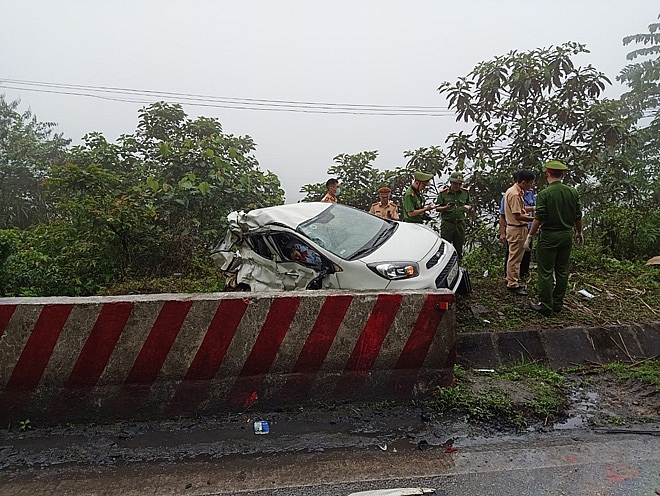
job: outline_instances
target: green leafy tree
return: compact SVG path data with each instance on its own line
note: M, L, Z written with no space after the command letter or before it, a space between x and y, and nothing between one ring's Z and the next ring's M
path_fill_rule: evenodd
M405 168L399 168L395 170L395 178L393 191L396 191L397 197L401 198L411 183L414 171L419 170L434 174L434 178L426 189L426 196L434 201L442 185L439 178L450 175L453 169L445 151L435 145L428 147L421 147L415 150L409 150L404 152L404 157L408 159ZM462 160L455 169L458 170L463 170Z
M69 140L54 132L55 123L41 122L29 111L19 112L20 101L6 101L4 95L0 95L0 229L7 229L15 226L23 228L46 219L48 214L48 206L44 199L42 183L50 165L63 162Z
M610 79L590 65L578 68L571 58L589 51L582 44L571 42L559 46L522 52L514 51L479 64L465 77L452 84L445 82L438 89L447 96L450 108L456 110L457 120L474 124L470 130L451 134L447 140L451 159L465 160L477 217L495 229L499 202L502 193L511 183L511 175L516 170L525 168L536 171L542 187L541 165L545 160L558 159L570 165L569 183L592 186L592 198L601 196L610 183L601 179L626 167L621 152L634 142L629 123L619 103L602 100L601 95ZM477 243L486 243L488 239L482 238ZM596 208L587 201L587 208Z
M190 271L198 253L205 253L218 240L226 226L226 215L233 210L245 210L282 203L284 194L276 174L262 172L253 154L255 146L251 138L224 134L217 119L202 117L193 120L188 118L179 105L158 102L141 110L138 128L134 134L122 135L115 144L109 144L101 134L91 134L85 137L82 145L73 148L66 165L54 168L48 181L60 212L81 227L97 232L113 232L123 251L123 266L131 275L160 275Z
M608 102L614 112L618 111L632 138L611 149L606 155L605 167L598 179L585 185L588 201L591 205L592 219L589 227L593 236L600 241L602 251L611 256L622 258L647 258L660 253L660 182L656 181L660 175L660 23L651 23L647 32L626 36L623 40L624 46L633 43L641 47L631 51L627 56L628 60L637 62L627 65L616 78L629 87L618 102Z
M340 154L334 157L335 164L330 167L327 172L329 176L337 178L341 185L341 191L340 202L364 210L369 210L371 205L376 199L378 189L386 184L385 175L371 164L378 156L378 151L364 151L356 154ZM326 193L325 183L317 183L303 186L300 191L306 194L302 201L319 201Z
M660 119L660 23L655 22L648 26L648 33L640 33L628 36L623 39L624 46L634 43L642 46L626 54L629 61L638 60L626 66L616 78L630 88L621 98L633 112L634 116L638 119L646 115L651 115L655 121Z
M598 150L617 141L625 131L624 126L616 127L603 112L591 112L609 80L605 75L589 65L583 68L575 66L571 57L588 51L583 45L571 42L560 46L520 53L515 51L478 65L465 77L452 84L445 82L439 88L440 92L447 95L450 107L456 111L458 120L475 124L470 131L451 134L448 138L450 156L457 159L472 160L476 169L494 169L501 173L502 187L508 184L511 173L518 169L538 170L543 161L554 158L571 164L573 180L580 181L593 171Z

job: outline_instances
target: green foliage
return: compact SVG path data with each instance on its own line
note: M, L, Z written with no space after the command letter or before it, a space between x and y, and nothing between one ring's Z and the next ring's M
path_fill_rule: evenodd
M0 230L15 227L24 228L32 224L46 220L49 207L43 196L42 182L50 165L56 163L62 163L66 147L70 141L53 132L55 124L41 122L28 110L22 113L18 111L20 101L7 102L4 95L0 95Z
M588 213L600 208L605 191L621 190L621 178L632 176L622 153L635 142L629 120L622 116L622 107L618 103L599 99L609 79L591 66L575 67L572 57L587 52L585 45L569 42L560 46L523 52L514 51L479 64L465 77L452 84L445 82L437 89L448 97L449 107L456 111L457 119L474 124L470 130L452 134L448 137L449 157L463 161L469 178L476 216L489 228L484 231L478 222L469 226L468 238L473 246L493 245L500 198L511 183L511 175L515 170L524 169L536 171L539 185L543 186L541 163L552 158L571 165L567 183L580 184L585 190L585 209ZM469 232L475 228L481 232Z
M514 381L521 380L525 378L555 387L564 387L564 377L546 365L533 362L528 362L521 360L520 364L515 364L507 366L498 367L496 371L501 378Z
M603 365L604 369L613 373L619 378L630 379L634 379L655 386L656 388L660 388L660 360L655 359L645 361L635 366L618 362Z
M7 255L0 260L0 294L4 296L87 296L97 294L101 289L114 280L117 270L113 253L117 249L110 232L87 233L79 230L67 222L55 222L51 224L39 224L25 230L16 229L0 231L0 244Z
M458 375L460 382L458 386L453 388L438 388L431 406L443 413L455 412L465 416L467 422L480 422L497 420L508 422L518 429L525 427L526 423L525 419L529 414L545 422L559 415L565 403L565 384L564 377L547 366L523 361L519 364L498 367L494 372L483 375L463 371Z
M622 99L633 111L636 118L642 117L645 111L651 109L655 114L655 119L660 119L660 23L653 23L648 26L648 33L640 33L628 36L623 39L624 46L633 43L643 46L628 53L627 60L640 60L638 62L627 65L621 72L617 79L628 86L630 90L622 95Z
M660 210L656 209L649 210L645 207L640 206L636 207L610 203L591 214L591 221L588 227L588 231L592 238L599 241L602 254L612 257L645 260L660 252Z
M440 93L446 93L450 108L456 109L457 119L475 123L470 133L451 134L448 139L450 155L458 159L471 160L475 169L494 169L502 172L507 185L512 172L521 168L537 170L543 161L553 158L576 165L573 171L577 176L584 175L593 159L594 148L606 145L605 140L596 138L602 126L611 122L604 122L594 116L589 120L586 115L609 82L604 74L589 66L583 68L575 67L571 57L588 51L583 44L569 42L560 46L523 52L514 51L479 64L465 77L452 84L445 82L439 88Z
M526 424L521 412L517 411L507 396L495 388L487 388L474 392L459 385L452 388L438 388L431 404L436 411L446 414L452 412L462 414L466 422L483 422L496 420L509 422L517 428L523 428Z
M133 135L122 135L116 144L110 144L98 132L85 136L83 144L72 149L67 163L53 168L48 180L49 190L60 213L80 230L90 233L112 232L120 249L116 260L122 274L138 278L170 275L175 272L189 273L194 268L193 259L196 253L209 248L223 233L226 227L226 215L233 210L246 210L283 203L283 193L277 175L262 172L253 156L255 145L250 137L237 137L223 133L220 123L216 119L201 117L194 120L188 119L181 106L159 102L142 109L137 130Z
M386 185L384 175L371 164L377 157L378 151L364 151L356 154L341 154L334 157L335 164L330 167L327 172L329 176L339 180L341 187L340 202L363 210L368 210L373 202L377 199L377 189ZM320 201L327 191L324 182L303 186L300 191L306 194L302 201Z

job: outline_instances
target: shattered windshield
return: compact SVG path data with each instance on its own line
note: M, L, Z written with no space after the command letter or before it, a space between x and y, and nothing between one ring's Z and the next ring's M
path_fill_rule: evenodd
M359 210L341 205L335 204L316 217L300 225L296 230L323 248L343 259L349 260L363 256L373 251L386 241L396 229L397 224L380 218Z

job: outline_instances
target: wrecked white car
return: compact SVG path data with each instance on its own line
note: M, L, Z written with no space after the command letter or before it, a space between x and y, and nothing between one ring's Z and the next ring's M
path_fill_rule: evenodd
M434 231L424 226L387 220L342 204L316 202L291 204L253 210L247 213L235 211L228 215L229 228L225 238L211 255L227 277L225 288L229 290L260 291L314 289L353 289L358 290L447 288L455 292L461 283L462 275L455 249Z

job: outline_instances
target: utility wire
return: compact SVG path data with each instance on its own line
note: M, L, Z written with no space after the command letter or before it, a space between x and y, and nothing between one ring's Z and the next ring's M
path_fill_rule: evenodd
M151 103L144 100L129 97L150 97L161 98L166 97L173 98L188 105L195 106L247 110L283 111L290 112L332 114L411 116L455 116L453 112L441 107L405 106L371 105L336 103L295 101L221 97L203 95L100 86L92 86L10 79L0 79L0 87L16 90L81 96L132 103Z

